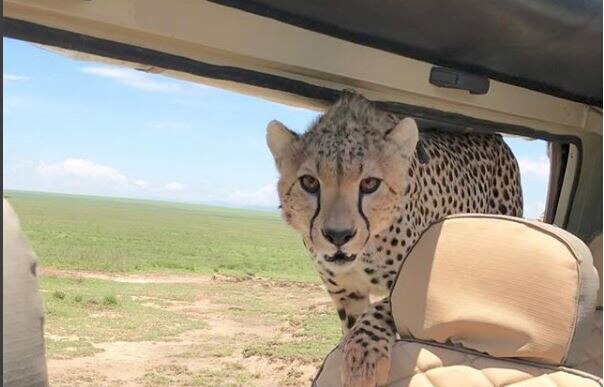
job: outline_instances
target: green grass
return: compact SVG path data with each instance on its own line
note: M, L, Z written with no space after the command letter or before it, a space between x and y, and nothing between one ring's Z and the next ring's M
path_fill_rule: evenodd
M134 341L175 340L179 334L194 329L204 329L207 324L196 316L158 307L163 299L165 302L178 301L193 301L199 288L190 284L126 284L103 280L50 277L40 277L40 284L45 310L47 335L61 339L51 339L47 344L51 358L67 358L89 353L91 349L90 343L113 341ZM75 336L79 340L69 340ZM64 296L57 297L58 292Z
M243 210L187 204L16 191L4 191L20 218L24 229L43 266L62 269L95 270L114 272L166 272L217 273L234 276L253 276L296 281L318 281L317 276L298 236L285 225L277 212Z
M244 370L239 369L229 370L225 372L225 370L216 370L206 369L195 372L191 371L187 367L172 365L167 365L154 368L152 371L146 373L138 382L145 386L172 386L176 385L183 386L244 386L249 385L254 376Z
M102 349L96 348L89 340L80 338L76 339L64 339L46 338L46 356L50 359L67 359L76 358L93 355L102 351Z
M48 356L52 359L62 359L93 355L100 351L92 344L117 341L169 341L178 340L178 335L196 329L203 329L208 326L197 314L168 307L180 303L189 303L200 299L222 305L224 310L212 313L245 324L252 322L268 327L288 326L292 339L288 341L280 341L251 335L240 335L238 343L225 342L223 337L215 337L212 342L192 345L172 357L177 358L218 358L231 355L239 347L245 357L257 356L306 362L318 361L331 350L340 337L340 328L336 314L331 308L320 310L304 305L308 289L301 287L291 287L277 291L271 288L260 287L252 289L239 282L228 283L178 284L140 284L124 283L106 280L53 277L40 277L40 287L45 307ZM282 297L284 291L289 292L290 297Z
M236 370L228 372L212 370L205 370L194 375L191 384L194 386L243 386L250 385L255 376L243 370Z
M300 331L295 334L292 340L287 342L271 340L265 341L260 341L248 344L243 351L243 356L261 356L286 360L299 360L303 362L315 362L324 358L326 354L330 352L338 341L341 334L337 319L332 312L312 315L298 315L294 316L300 326Z
M214 338L211 342L200 344L196 344L188 346L187 350L173 355L172 357L180 359L199 359L205 357L220 358L232 355L235 351L236 345L229 340L223 340L220 338Z
M278 281L221 280L190 283L129 283L80 277L71 273L45 274L38 279L44 303L47 355L50 360L90 357L104 351L108 342L175 342L175 350L164 358L164 363L151 366L130 382L140 385L256 385L261 374L245 365L262 358L284 365L283 371L275 383L279 385L299 385L305 382L295 363L318 363L333 348L340 338L340 325L335 311L317 300L325 294L316 284L290 282L317 282L318 278L299 239L281 220L278 213L148 201L10 191L4 193L17 212L43 268L128 273L197 273L244 277L253 276L274 279ZM97 369L82 369L54 376L53 385L122 385ZM251 327L250 332L222 331L215 326L217 321L229 321L232 326Z

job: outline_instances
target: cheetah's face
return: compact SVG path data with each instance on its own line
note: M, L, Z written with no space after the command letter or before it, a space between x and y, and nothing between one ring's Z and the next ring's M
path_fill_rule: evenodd
M407 183L405 174L418 139L417 125L413 119L405 119L386 132L375 132L356 141L350 137L341 142L341 137L308 135L298 136L276 121L271 122L267 129L267 139L280 173L278 188L284 220L302 235L305 245L317 263L328 266L334 271L346 271L351 269L372 236L378 234L390 225L401 201L401 197Z

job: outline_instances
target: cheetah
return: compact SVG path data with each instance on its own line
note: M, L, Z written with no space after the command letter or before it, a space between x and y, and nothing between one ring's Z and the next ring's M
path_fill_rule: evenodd
M430 224L447 215L458 213L502 214L521 217L523 205L518 163L500 135L419 131L415 119L398 117L378 109L368 100L356 92L345 91L339 100L315 121L304 134L298 135L276 120L267 125L267 141L279 174L278 191L283 219L300 234L316 269L335 305L342 324L343 337L340 344L344 354L342 381L345 386L373 386L385 383L389 373L391 348L397 336L387 297L372 304L369 295L386 295L393 284L399 269L413 245Z

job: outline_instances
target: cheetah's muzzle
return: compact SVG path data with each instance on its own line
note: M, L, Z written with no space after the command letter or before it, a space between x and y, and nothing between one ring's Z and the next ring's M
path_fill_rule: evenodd
M357 255L355 254L347 255L343 252L341 251L337 251L334 255L330 256L325 255L324 258L326 262L334 263L340 265L351 262L355 260Z

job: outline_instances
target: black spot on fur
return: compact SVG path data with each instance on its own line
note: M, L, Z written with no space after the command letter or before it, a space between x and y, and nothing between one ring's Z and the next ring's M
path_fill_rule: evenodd
M353 316L349 315L347 319L347 326L349 329L353 327L356 321L356 318Z
M348 294L348 298L352 299L353 300L361 300L365 298L365 296L361 294L353 292L352 292Z
M505 205L501 204L499 206L499 212L504 215L508 214L507 213L507 207Z

